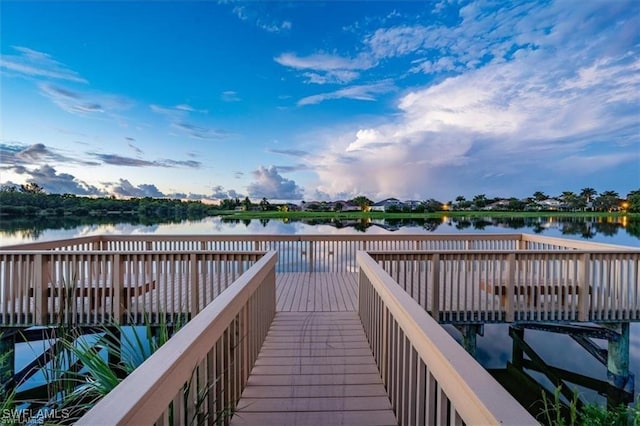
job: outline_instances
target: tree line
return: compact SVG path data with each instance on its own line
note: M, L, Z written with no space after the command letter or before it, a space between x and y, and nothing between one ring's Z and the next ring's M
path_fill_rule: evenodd
M48 194L38 185L34 183L24 185L0 187L0 216L7 218L18 218L39 216L58 217L72 216L79 217L94 216L98 217L111 216L143 217L153 219L180 218L202 218L212 213L212 207L199 201L187 201L146 197L141 198L119 199L113 196L107 197L91 197L77 196L73 194Z
M454 202L449 202L453 208L463 210L473 208L482 209L499 202L495 209L500 209L517 211L528 210L543 210L546 206L550 209L576 212L577 211L598 211L607 212L623 210L630 212L640 212L640 189L631 191L623 199L617 191L608 190L600 193L593 188L587 187L576 193L572 191L563 191L559 196L550 196L541 191L536 191L529 197L523 199L511 198L487 198L485 194L479 194L468 200L463 196L458 196Z
M134 216L149 218L201 218L206 216L219 214L223 211L239 210L288 211L292 205L271 203L265 197L254 203L247 196L243 199L231 198L222 200L219 205L206 204L200 201L145 197L139 198L119 199L114 196L104 197L88 197L71 194L48 194L36 183L29 183L18 186L14 185L0 186L0 216L7 218L16 217L48 216L53 217L75 216L79 217L115 215ZM632 191L623 198L616 192L610 190L600 193L592 188L584 188L578 193L566 190L556 197L552 197L540 191L536 191L529 197L523 199L498 197L490 198L483 194L478 194L468 200L463 196L456 197L455 201L443 202L431 198L414 205L389 206L388 212L432 212L444 210L488 210L521 211L554 210L577 212L578 211L602 211L606 212L622 210L635 213L640 212L640 189ZM346 202L358 206L362 211L366 211L375 203L365 196L360 195ZM344 207L342 203L322 202L312 210L322 211L326 210L339 211ZM302 205L311 206L303 201Z

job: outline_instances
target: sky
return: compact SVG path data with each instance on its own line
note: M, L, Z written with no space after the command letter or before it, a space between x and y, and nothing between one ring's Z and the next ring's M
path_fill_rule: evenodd
M588 187L601 191L614 190L622 196L640 187L640 1L609 0L517 1L192 1L0 1L0 185L37 183L50 193L128 197L163 197L210 200L248 197L253 200L300 201L349 199L362 194L375 201L387 198L452 201L458 196L527 197L538 191L554 196Z

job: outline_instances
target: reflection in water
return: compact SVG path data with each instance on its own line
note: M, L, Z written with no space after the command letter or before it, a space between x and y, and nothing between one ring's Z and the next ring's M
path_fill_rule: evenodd
M640 238L640 218L618 217L492 217L455 217L444 216L437 218L411 219L336 219L328 218L306 219L237 219L226 217L209 217L199 220L177 220L149 223L144 219L129 217L125 220L117 217L60 218L29 220L0 220L0 245L18 244L25 242L60 239L102 234L272 234L280 235L301 234L341 234L364 233L378 234L391 232L406 233L500 233L532 233L555 237L564 237L581 240L590 240L612 244L637 246Z
M94 227L98 226L126 224L136 226L154 227L159 224L183 223L185 219L167 220L155 220L142 216L114 216L104 217L98 216L76 217L56 217L0 220L0 235L3 239L11 237L16 238L20 238L25 241L35 241L39 239L46 230L73 230L83 227Z
M625 216L615 217L477 217L450 217L415 219L372 219L368 218L354 219L313 218L309 219L236 219L227 217L207 218L200 221L188 221L180 219L157 222L135 216L124 219L116 217L55 218L0 220L0 236L27 241L37 241L45 230L73 230L80 227L125 224L133 226L149 226L167 224L191 224L214 220L227 227L242 224L247 229L258 223L262 229L266 229L278 223L290 226L301 226L314 227L325 226L341 230L359 232L371 232L374 228L390 232L401 231L421 232L482 231L501 229L510 229L538 234L551 233L563 236L572 236L582 239L592 239L597 236L614 237L623 234L640 239L640 219Z
M298 223L312 226L325 225L340 229L351 228L358 232L366 232L372 227L377 227L389 231L396 231L402 228L417 228L430 232L435 232L440 228L453 227L457 230L462 231L467 230L482 231L490 227L495 227L522 230L529 228L532 233L541 234L550 229L558 230L561 235L576 236L582 239L592 239L598 234L609 237L614 236L621 230L634 237L640 238L640 219L633 218L629 219L625 216L604 218L600 217L505 217L492 218L486 217L451 217L440 218L406 219L393 218L387 219L340 219L326 218L304 219L287 219L286 223ZM249 221L224 217L220 220L224 223L243 223L249 227ZM281 219L260 219L260 223L265 227L271 221L277 221Z

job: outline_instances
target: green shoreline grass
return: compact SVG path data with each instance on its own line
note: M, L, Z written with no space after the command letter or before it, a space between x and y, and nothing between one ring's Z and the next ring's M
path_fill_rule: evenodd
M614 212L531 212L495 211L444 211L429 213L397 213L375 212L319 212L297 211L290 212L270 211L224 211L217 214L223 218L242 219L353 219L421 219L451 217L525 218L538 217L588 217L605 218L610 217L615 218L619 217L640 218L640 213Z

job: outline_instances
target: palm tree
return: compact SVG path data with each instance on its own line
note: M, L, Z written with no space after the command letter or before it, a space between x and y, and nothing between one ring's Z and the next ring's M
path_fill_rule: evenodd
M252 204L248 196L242 201L243 210L248 211L251 209Z
M473 201L476 207L481 207L479 208L486 206L488 200L487 199L485 194L479 194L474 196Z
M533 196L536 201L541 201L549 198L548 195L547 195L540 191L537 191L533 193Z
M594 200L594 205L600 210L607 211L611 211L619 207L620 199L619 194L615 191L608 190L602 193Z
M591 202L596 195L597 195L597 191L595 189L588 187L581 189L580 196L584 198L586 198L585 199L587 203Z
M629 192L627 195L627 210L630 212L640 212L640 189Z
M577 195L571 191L564 191L561 196L566 208L572 211L580 210L586 208L586 202L582 197Z
M374 203L371 200L364 196L358 196L349 201L357 205L361 208L362 211L368 211L370 206Z
M46 191L41 186L34 182L28 182L30 183L20 185L20 192L26 193L37 194L42 194Z
M266 211L270 209L270 203L264 196L260 203L260 206L262 211Z

